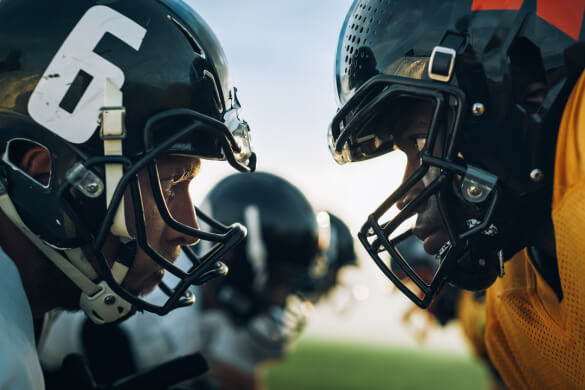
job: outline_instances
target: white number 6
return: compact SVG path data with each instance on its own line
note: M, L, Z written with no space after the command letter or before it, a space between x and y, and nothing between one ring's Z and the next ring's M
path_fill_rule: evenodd
M120 89L124 82L123 70L92 51L106 33L110 33L126 43L135 50L139 50L146 31L142 26L116 11L106 6L94 6L87 11L72 30L46 69L31 96L28 103L29 114L35 121L72 143L82 143L89 139L97 127L98 112L104 101L104 82L107 77ZM85 72L93 77L72 113L60 107L62 100L80 71Z

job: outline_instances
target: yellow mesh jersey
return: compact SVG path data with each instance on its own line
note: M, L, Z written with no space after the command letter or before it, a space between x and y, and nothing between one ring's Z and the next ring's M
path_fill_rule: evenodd
M472 348L476 356L487 361L487 353L484 339L486 322L485 302L476 300L473 292L462 290L457 303L457 319L466 338Z
M506 275L492 286L487 292L487 317L486 342L489 356L506 383L512 389L585 389L585 172L585 78L583 74L572 92L565 109L559 130L556 153L552 212L556 243L558 266L564 298L560 303L552 290L539 275L532 265L525 250L506 263Z

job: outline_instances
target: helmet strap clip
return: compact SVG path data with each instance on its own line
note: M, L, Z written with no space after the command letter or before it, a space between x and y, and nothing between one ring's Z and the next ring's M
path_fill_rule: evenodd
M471 166L467 166L465 175L461 184L461 194L468 202L475 203L480 203L486 200L489 195L493 190L497 183L498 177L486 171Z
M429 77L433 80L443 82L449 82L452 76L456 57L456 51L451 48L440 46L435 46L433 50L429 61L428 72Z

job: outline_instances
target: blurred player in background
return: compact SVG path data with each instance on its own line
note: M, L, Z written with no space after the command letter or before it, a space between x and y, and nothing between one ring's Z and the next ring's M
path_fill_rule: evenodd
M339 269L356 263L352 235L340 219L326 212L315 213L304 195L290 183L275 175L260 172L248 175L243 180L237 175L226 177L210 191L202 206L212 217L223 223L240 221L247 224L248 234L246 241L227 253L223 260L229 267L228 276L207 283L195 291L197 302L194 307L175 311L163 319L145 314L138 314L120 326L97 327L80 317L65 316L57 320L42 356L46 369L57 367L66 355L73 352L82 353L87 359L95 380L99 383L108 383L142 369L150 368L174 358L200 350L208 360L211 372L194 383L185 384L186 388L205 389L261 389L261 364L284 358L305 327L315 302L335 288ZM190 261L183 255L178 261Z

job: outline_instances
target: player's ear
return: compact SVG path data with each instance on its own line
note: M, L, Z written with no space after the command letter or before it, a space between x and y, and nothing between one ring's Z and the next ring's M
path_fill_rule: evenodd
M25 141L20 141L25 144L18 146L19 151L13 153L15 160L13 160L20 169L42 185L48 185L51 169L51 159L50 152L43 146L33 143Z

